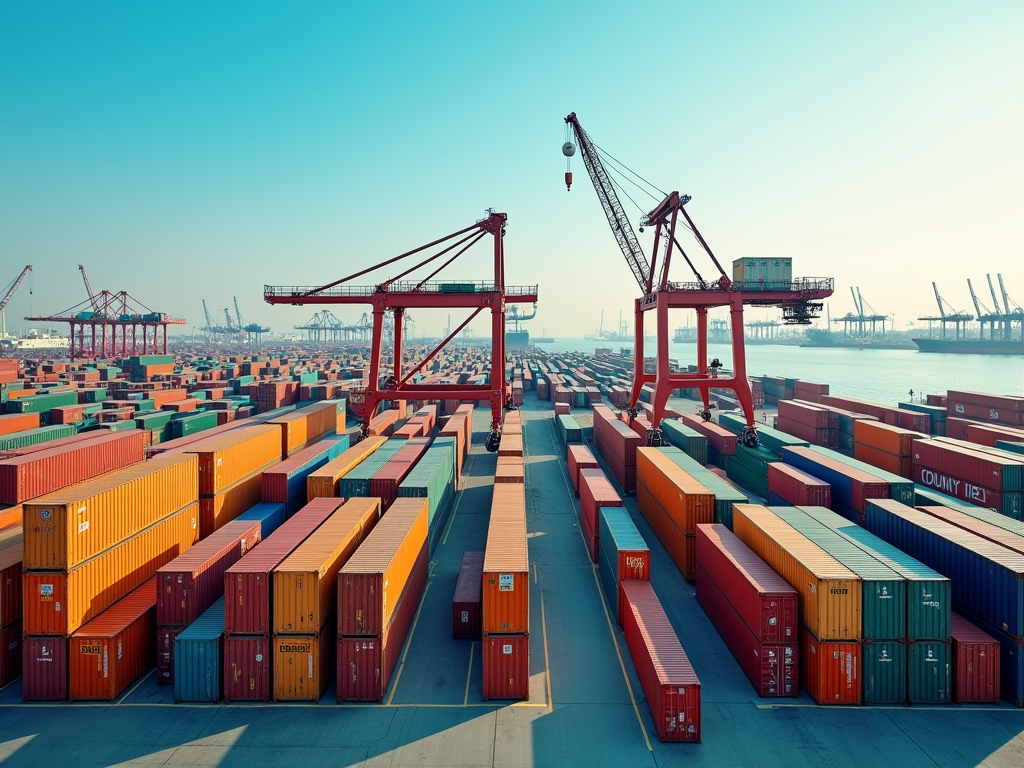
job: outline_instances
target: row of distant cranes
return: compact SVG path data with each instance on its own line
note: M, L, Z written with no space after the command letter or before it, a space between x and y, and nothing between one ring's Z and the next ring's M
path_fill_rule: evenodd
M269 332L271 328L262 326L257 323L245 323L239 308L237 297L233 297L235 316L233 321L229 307L223 309L224 325L216 325L212 319L205 300L202 301L206 325L200 329L205 335L207 342L218 340L223 341L242 341L259 344L262 339L262 334Z
M997 329L1003 339L1008 340L1012 338L1014 325L1020 327L1024 318L1024 308L1007 294L1001 273L996 275L1003 304L1000 308L1000 295L996 294L991 275L986 274L987 280L993 302L994 309L989 309L978 297L969 277L967 283L977 316L956 309L941 296L935 282L932 284L939 311L939 316L918 317L919 320L928 322L930 332L936 322L941 324L942 339L946 337L947 325L953 325L956 339L967 337L967 323L977 319L980 324L980 338L985 339L985 325L989 325L989 338L994 341L997 337Z

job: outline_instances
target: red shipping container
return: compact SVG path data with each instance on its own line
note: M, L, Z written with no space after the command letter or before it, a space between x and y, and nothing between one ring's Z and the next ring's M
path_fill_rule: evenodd
M28 636L23 638L22 649L23 649L22 694L23 701L65 701L67 694L67 682L68 661L67 638L63 636Z
M162 628L189 625L224 594L224 572L258 543L261 536L261 521L232 521L158 570L157 623Z
M831 486L826 482L796 468L779 462L769 463L767 477L769 495L773 494L790 506L820 506L831 508ZM773 503L770 497L768 503Z
M820 429L827 429L831 428L829 411L810 404L797 401L789 401L783 400L778 403L778 414L780 421L784 419L810 427Z
M798 697L800 689L797 646L796 639L789 645L765 645L757 639L699 562L696 568L696 593L697 599L754 687L760 697Z
M339 636L337 643L337 701L382 701L421 600L426 584L429 568L428 550L424 545L404 590L389 618L389 623L382 635L366 636Z
M807 457L820 466L826 467L840 474L850 478L852 508L861 514L865 514L865 505L867 499L889 499L889 483L873 475L804 447L787 447L783 449L784 461L787 452L791 452L795 455Z
M815 445L826 447L838 447L838 433L833 429L812 427L780 416L776 425L780 431Z
M920 467L931 469L948 476L955 477L973 484L999 492L1012 489L1003 489L1003 467L1015 467L1024 462L1024 456L1019 462L992 454L985 453L983 448L971 448L946 441L950 438L938 438L929 440L919 440L914 442L913 450L915 470Z
M482 630L482 612L481 601L484 552L469 552L464 552L452 604L452 617L453 639L480 639Z
M600 507L622 507L622 500L601 469L581 469L580 474L580 521L591 562L597 563L599 539L598 511Z
M963 440L968 440L970 425L979 423L974 421L966 419L949 417L946 421L945 426L945 436L952 438Z
M582 469L593 468L599 468L599 464L588 447L580 444L569 444L567 447L567 458L568 472L576 497L579 498L579 471Z
M661 741L678 741L701 742L701 685L650 582L635 580L621 582L624 600L623 625L626 640Z
M798 599L796 591L723 524L699 524L696 535L696 563L702 567L759 642L771 645L796 645L798 641Z
M120 432L112 432L83 444L73 444L0 460L0 503L14 504L43 495L78 482L140 462L144 459L145 435L143 430L134 429Z
M344 498L322 497L312 501L287 520L259 547L248 553L224 572L225 613L225 634L258 635L270 635L272 631L270 610L271 610L272 571L335 511L345 502Z
M158 627L156 631L156 656L155 663L157 671L157 685L173 683L174 679L174 650L176 638L185 627Z
M0 549L0 627L4 627L22 618L23 583L22 576L22 547L20 542L15 545Z
M1024 412L1024 398L1015 396L1004 396L985 393L958 391L947 391L946 404L949 409L949 403L960 403L971 404L1005 411ZM953 410L948 411L952 416Z
M69 700L89 699L114 701L136 678L152 666L155 647L155 632L157 580L155 576L73 633L69 641Z
M271 640L269 636L235 635L225 635L224 640L224 667L223 694L225 702L236 701L270 701L272 697L271 674L273 663Z
M994 448L996 441L1003 440L1014 442L1024 442L1024 430L998 426L988 424L968 423L966 429L967 435L966 439L973 443Z
M432 438L414 437L408 439L406 444L385 463L370 479L370 496L382 498L382 513L387 511L397 497L398 487L426 451L432 441Z
M990 703L998 705L1000 701L1000 659L1001 647L999 642L958 614L951 613L951 633L953 664L953 703Z
M913 478L915 482L972 504L1000 512L1002 511L1002 494L985 487L969 482L958 476L948 474L926 467L919 466L915 463L913 470Z
M529 661L530 657L529 634L491 634L484 637L481 646L482 666L483 670L482 697L484 701L496 699L515 699L525 701L529 701Z
M23 656L22 645L22 622L19 620L0 630L0 689L22 675Z
M861 704L861 684L860 680L861 658L861 646L859 642L836 641L821 642L801 624L800 629L801 683L818 704Z
M692 414L684 414L680 419L685 425L699 432L707 437L709 447L713 447L724 456L736 455L737 435L713 422L706 422L700 416Z

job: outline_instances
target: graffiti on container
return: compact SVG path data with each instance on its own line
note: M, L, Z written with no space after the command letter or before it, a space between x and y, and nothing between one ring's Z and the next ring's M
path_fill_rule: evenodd
M987 500L987 489L959 479L946 476L927 468L922 468L920 472L921 476L921 482L925 485L965 500L985 504Z
M638 569L643 568L645 563L645 558L638 556L627 556L626 560L626 564L627 568L631 568Z

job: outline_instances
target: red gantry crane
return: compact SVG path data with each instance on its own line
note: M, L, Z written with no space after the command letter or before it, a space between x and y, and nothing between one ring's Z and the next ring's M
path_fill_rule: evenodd
M642 388L648 384L654 385L652 426L648 444L660 444L660 424L671 392L678 388L698 388L703 402L702 417L710 420L710 389L717 386L734 390L743 410L747 426L742 438L747 446L758 445L751 391L745 367L743 305L781 307L785 324L808 324L822 307L822 300L833 293L832 278L807 278L737 282L730 279L684 208L691 198L673 191L643 217L640 229L655 227L654 243L649 263L620 201L614 184L597 149L573 112L564 119L580 149L586 167L617 242L643 293L635 302L634 376L629 413L634 417ZM671 372L669 361L669 309L694 309L697 315L697 373ZM708 309L727 306L730 310L734 368L731 375L719 377L719 360L707 361ZM679 225L689 229L720 275L710 283L701 276L675 234ZM644 317L648 311L656 312L656 366L654 374L644 372ZM672 260L676 253L683 258L695 278L689 282L671 282L669 277ZM568 136L562 150L567 159L575 155L576 148ZM568 167L565 178L567 189L571 187L572 175Z
M381 401L400 399L422 399L489 400L491 408L491 432L486 445L490 451L497 450L504 407L511 407L511 390L505 379L505 317L507 304L536 303L538 286L506 286L503 240L508 215L488 210L488 215L471 226L320 287L265 286L264 297L269 304L371 304L373 322L369 373L366 387L349 390L351 402L363 424L364 436ZM491 315L491 367L488 384L431 384L413 383L412 378L478 315L487 310ZM467 318L425 357L406 363L403 358L403 328L406 309L413 308L447 308L471 310ZM493 238L493 278L489 280L448 282L434 279L472 246L489 235ZM439 251L376 285L350 285L351 280L439 246ZM382 360L386 312L393 316L393 369L387 373ZM411 273L441 258L447 258L425 277L419 280L408 278Z

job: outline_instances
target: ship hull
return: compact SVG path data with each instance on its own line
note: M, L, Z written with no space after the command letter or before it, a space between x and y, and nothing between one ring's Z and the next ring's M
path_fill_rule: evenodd
M1018 341L1012 341L965 339L956 340L944 339L916 338L912 340L921 352L964 354L1012 355L1024 356L1024 342Z

